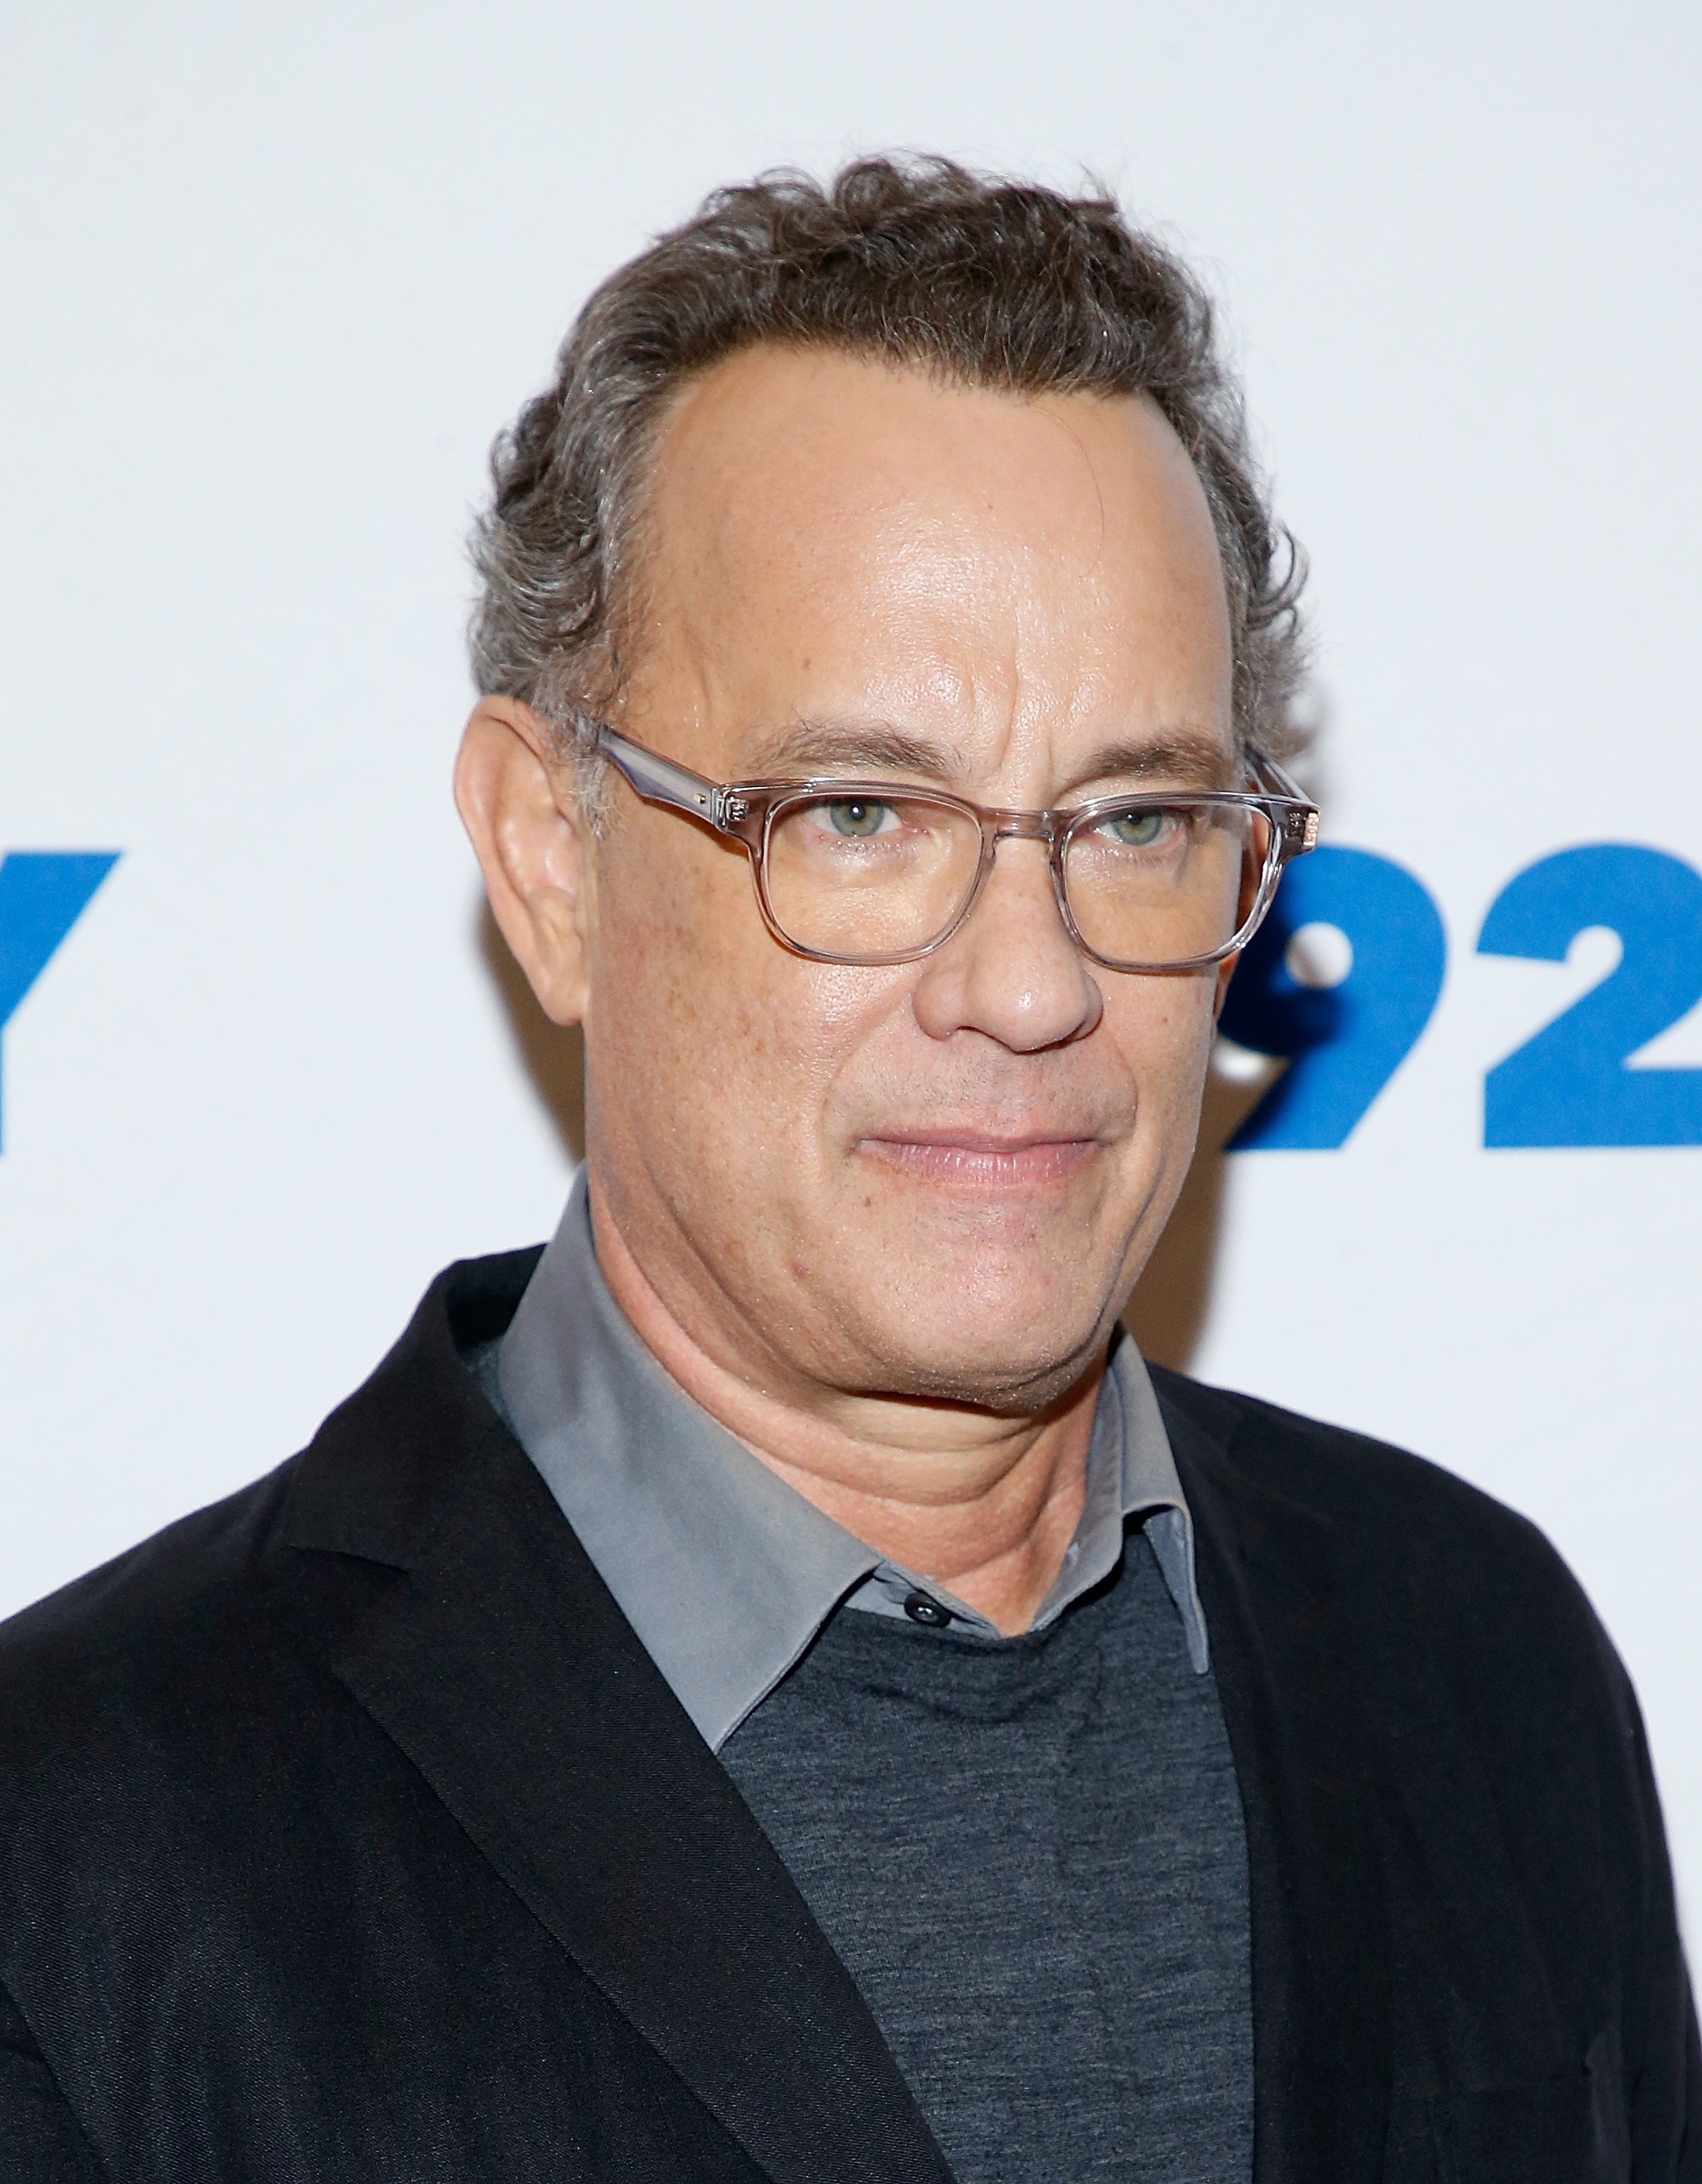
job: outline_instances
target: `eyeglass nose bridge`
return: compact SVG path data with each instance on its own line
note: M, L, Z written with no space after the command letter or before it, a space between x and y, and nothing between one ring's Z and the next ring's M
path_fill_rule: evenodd
M956 936L980 904L993 872L998 844L1006 839L1032 840L1046 847L1054 900L1064 932L1077 949L1087 951L1068 900L1063 865L1063 850L1069 814L995 807L981 812L982 850L974 880L966 900L949 928L932 944L936 949Z
M1057 816L1048 812L995 808L984 813L984 831L990 844L1006 838L1037 840L1055 849L1059 831Z

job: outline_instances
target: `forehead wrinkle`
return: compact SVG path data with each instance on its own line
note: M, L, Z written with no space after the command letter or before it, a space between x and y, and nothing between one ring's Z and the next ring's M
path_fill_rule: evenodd
M1038 415L1060 430L1075 447L1087 473L1093 492L1097 514L1098 538L1089 566L1104 561L1108 526L1108 517L1104 488L1099 469L1076 422L1074 412L1066 412L1054 402L1042 401L1036 405Z

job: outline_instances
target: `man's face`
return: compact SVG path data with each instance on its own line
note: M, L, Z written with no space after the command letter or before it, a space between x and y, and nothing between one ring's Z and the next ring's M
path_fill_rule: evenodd
M827 967L790 954L764 928L743 851L615 783L615 815L592 850L588 916L587 1126L595 1217L610 1223L674 1318L715 1360L770 1393L834 1390L950 1398L1023 1410L1047 1402L1092 1362L1171 1208L1191 1156L1220 977L1119 974L1082 959L1059 920L1043 844L1007 839L971 916L936 954L896 967ZM679 400L660 443L648 507L642 617L620 727L634 738L717 781L835 773L937 783L989 805L1046 808L1128 787L1233 785L1229 632L1218 552L1201 489L1174 432L1147 402L971 392L838 354L755 348L715 368ZM1150 746L1176 753L1154 778Z

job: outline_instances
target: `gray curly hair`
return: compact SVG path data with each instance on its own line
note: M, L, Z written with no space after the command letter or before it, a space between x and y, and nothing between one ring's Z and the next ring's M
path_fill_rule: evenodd
M1232 632L1234 725L1243 747L1284 758L1303 740L1293 713L1304 661L1298 604L1304 565L1291 535L1275 519L1249 440L1241 395L1217 349L1211 304L1198 279L1172 251L1130 225L1108 195L1068 196L1029 183L976 174L944 159L887 156L858 159L826 184L790 170L715 192L695 215L617 271L588 300L560 350L554 379L495 441L491 460L493 495L472 543L482 588L470 633L478 689L523 700L548 724L595 809L602 769L594 755L597 717L620 697L623 637L631 631L644 483L671 398L692 376L759 342L834 348L922 370L959 383L1023 394L1085 392L1150 397L1180 437L1204 488L1221 553Z

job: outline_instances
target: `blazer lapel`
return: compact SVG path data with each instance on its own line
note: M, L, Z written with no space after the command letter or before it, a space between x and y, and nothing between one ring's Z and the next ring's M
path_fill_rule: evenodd
M1321 1520L1260 1484L1232 1458L1222 1432L1234 1419L1203 1390L1154 1373L1179 1472L1194 1520L1200 1589L1210 1628L1214 1667L1241 1788L1249 1858L1254 2032L1256 2184L1354 2184L1382 2176L1388 2125L1391 2032L1377 1771L1356 1696L1355 1633L1343 1609L1339 1542Z
M291 1542L389 1561L403 1571L334 1654L335 1673L410 1758L467 1834L561 1946L777 2184L950 2183L945 2164L866 2007L748 1808L648 1658L528 1460L483 1404L454 1351L448 1318L503 1319L503 1300L476 1293L481 1269L451 1269L378 1376L331 1421L309 1456L289 1515ZM509 1310L531 1262L510 1262Z

